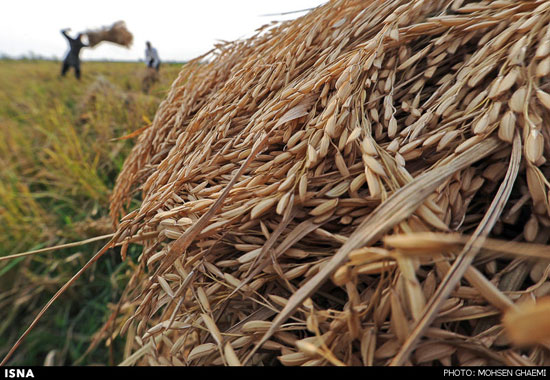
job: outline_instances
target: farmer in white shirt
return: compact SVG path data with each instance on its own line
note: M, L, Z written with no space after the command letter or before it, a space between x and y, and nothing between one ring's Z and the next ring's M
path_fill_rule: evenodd
M158 73L160 65L160 60L156 49L152 47L151 43L148 40L146 43L145 58L146 56L145 61L147 65L150 68L154 68Z

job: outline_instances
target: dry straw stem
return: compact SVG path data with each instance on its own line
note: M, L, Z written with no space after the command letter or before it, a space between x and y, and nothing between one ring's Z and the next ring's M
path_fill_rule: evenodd
M0 257L0 261L15 259L15 258L27 256L45 252L47 252L83 245L97 241L108 239L113 237L114 233L110 234L104 235L76 242L68 243L50 247L24 252L11 255L5 256Z
M445 252L453 252L467 244L471 237L467 235L426 232L419 232L399 235L389 235L384 238L384 243L389 246L397 249L402 254L414 256L437 256ZM507 255L511 257L519 256L524 257L546 259L550 258L550 246L543 244L532 244L487 238L483 241L477 241L473 244L481 244L479 248L483 249L488 254L492 254Z
M295 20L267 25L249 39L218 44L211 53L185 64L150 126L141 133L118 178L111 201L111 215L116 228L114 239L117 244L148 233L157 233L142 242L144 249L129 290L120 303L135 311L123 325L136 335L130 343L132 364L162 365L268 365L278 360L285 365L345 365L519 363L523 353L502 343L501 327L488 323L523 297L540 298L549 287L540 267L535 290L525 276L543 253L521 257L522 265L508 257L517 242L527 254L548 243L550 227L548 144L550 140L548 98L550 1L384 1L334 0ZM397 254L382 245L394 235L414 238L428 232L452 234L454 246L442 245L420 252L400 246ZM550 360L546 351L530 352L531 361L542 365ZM142 197L140 206L128 214L126 207L137 192ZM385 255L361 254L372 248L389 252ZM262 329L250 329L250 321L262 321ZM325 342L320 347L316 341L295 342L314 337ZM428 347L436 343L445 349L438 352Z

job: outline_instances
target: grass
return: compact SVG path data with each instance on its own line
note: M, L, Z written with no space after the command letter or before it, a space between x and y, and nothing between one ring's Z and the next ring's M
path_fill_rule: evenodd
M108 200L117 175L133 143L132 139L117 139L149 124L181 67L178 63L162 65L160 80L145 93L141 82L146 69L141 63L87 62L82 63L82 80L77 82L71 70L64 79L59 76L60 63L48 61L22 61L2 60L0 64L0 199L0 256L84 239L112 232L108 217ZM129 253L130 260L122 264L118 251L112 251L101 260L68 291L30 334L9 363L15 365L42 365L49 353L49 360L58 365L83 364L115 364L119 358L114 353L123 351L122 343L115 341L108 347L103 343L86 353L94 335L107 320L124 287L139 249L134 246ZM8 261L0 262L0 355L4 355L46 302L102 245L98 243Z

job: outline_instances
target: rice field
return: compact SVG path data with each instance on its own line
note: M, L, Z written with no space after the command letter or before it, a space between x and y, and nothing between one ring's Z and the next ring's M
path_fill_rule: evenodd
M59 61L1 60L0 67L0 257L33 249L37 249L112 233L112 227L108 217L109 196L121 167L133 144L133 138L123 138L149 125L161 100L165 97L180 68L180 64L164 64L159 80L144 93L142 79L145 74L145 65L140 63L102 62L82 62L82 81L76 81L72 72L61 78ZM47 315L14 357L10 364L27 365L41 365L47 360L54 364L95 363L104 364L115 363L123 350L114 350L103 343L85 355L94 337L111 314L111 303L116 301L128 279L131 263L121 263L120 255L114 251L90 270L58 303L55 311ZM0 357L4 355L43 305L83 264L102 245L100 241L87 245L0 262ZM139 253L139 247L129 250L130 258Z
M12 153L13 161L31 154L48 164L48 170L37 172L10 162L5 167L37 179L38 184L14 182L22 205L39 216L55 218L55 203L41 210L33 204L50 200L45 183L57 186L54 196L62 198L86 194L75 201L74 213L62 213L65 225L74 226L86 219L94 226L108 214L103 206L108 197L113 230L108 242L87 262L75 249L62 265L78 261L89 284L81 288L72 283L65 295L93 293L95 276L112 273L96 291L109 293L119 301L103 310L104 322L83 361L107 352L108 362L126 365L185 365L392 366L415 365L518 366L549 365L550 253L549 143L550 1L386 1L333 0L294 20L267 25L250 39L218 44L205 61L191 60L181 70L153 117L109 107L105 114L124 121L96 130L87 145L76 138L85 127L47 133L36 149ZM101 90L112 95L107 105L129 109L139 100L119 94L108 79L96 79L82 95L84 106L73 104L78 120L86 126ZM5 296L22 309L32 305L34 284L25 298L16 288ZM101 134L124 124L123 136L143 131L130 152L127 140ZM68 308L69 332L95 320ZM33 260L25 275L39 267L41 286L49 286L44 268ZM62 306L42 309L58 322ZM52 242L63 234L57 231L55 236L39 235L32 240ZM62 165L66 158L80 158L80 165ZM14 245L32 237L21 230ZM111 266L115 272L100 272L98 266ZM113 164L118 156L126 158L122 167ZM96 299L82 306L87 309L101 303ZM10 218L14 231L24 224ZM53 347L45 360L55 361ZM60 266L49 261L52 274ZM33 198L43 190L49 197Z

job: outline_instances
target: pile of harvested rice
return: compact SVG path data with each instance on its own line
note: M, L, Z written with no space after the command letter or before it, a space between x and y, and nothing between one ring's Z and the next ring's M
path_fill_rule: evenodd
M201 365L341 365L550 365L549 323L543 314L550 304L536 301L550 293L549 204L548 194L550 167L544 155L549 148L550 90L550 1L368 1L334 0L295 20L265 27L248 40L218 45L207 63L195 61L185 65L149 129L141 135L119 178L112 199L112 216L116 221L138 190L142 196L141 206L123 217L118 224L115 242L123 242L123 258L129 242L145 238L140 263L119 306L119 318L126 321L118 333L128 336L124 364Z
M102 42L109 42L123 46L130 47L133 41L133 36L127 29L124 21L119 21L110 26L106 26L95 30L88 30L83 34L86 34L88 38L88 42L90 47L94 47Z

